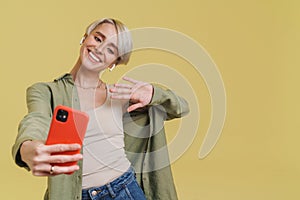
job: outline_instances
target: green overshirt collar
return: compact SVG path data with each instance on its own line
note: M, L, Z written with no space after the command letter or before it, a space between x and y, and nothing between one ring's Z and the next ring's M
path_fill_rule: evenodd
M74 81L72 75L69 73L65 73L65 74L55 79L54 80L54 81L58 81L64 79L68 81L70 83L74 85Z

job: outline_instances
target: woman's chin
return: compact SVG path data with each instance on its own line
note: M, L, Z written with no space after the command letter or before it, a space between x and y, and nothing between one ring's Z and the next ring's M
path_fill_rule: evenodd
M105 69L106 67L104 66L100 63L83 62L82 62L82 66L81 64L82 69L84 69L90 71L96 72L98 73Z

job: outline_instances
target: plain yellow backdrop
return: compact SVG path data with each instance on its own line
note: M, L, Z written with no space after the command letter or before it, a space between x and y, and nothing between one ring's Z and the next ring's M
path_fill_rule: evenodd
M25 90L32 83L40 81L49 81L70 70L78 56L79 42L86 26L94 20L104 17L120 18L130 29L146 27L162 27L178 31L191 37L205 48L217 65L222 76L227 94L227 113L225 125L219 141L209 156L202 160L198 159L198 153L209 124L211 108L209 95L203 79L189 67L187 62L169 53L149 50L135 52L128 66L118 68L113 72L102 75L106 81L114 82L128 70L146 63L156 62L169 66L181 74L192 88L201 112L200 122L193 114L183 119L167 123L168 137L169 141L175 138L180 124L187 120L199 125L196 136L180 158L173 162L172 167L177 188L180 199L203 200L265 200L300 199L300 171L299 118L300 106L299 83L300 22L300 2L295 0L251 0L246 1L234 0L214 0L210 1L196 0L164 0L96 1L60 0L44 1L39 0L15 1L1 1L0 3L0 13L1 31L0 35L1 75L1 157L1 199L42 199L46 184L46 178L34 177L24 169L20 169L15 165L11 156L11 150L17 131L18 123L26 113ZM194 97L186 97L191 103ZM171 79L166 74L166 80Z

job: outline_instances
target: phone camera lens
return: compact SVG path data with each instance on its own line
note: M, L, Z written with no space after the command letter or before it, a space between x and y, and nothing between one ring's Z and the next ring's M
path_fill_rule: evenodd
M61 122L66 122L68 117L68 112L66 110L60 109L59 109L56 116L56 119Z

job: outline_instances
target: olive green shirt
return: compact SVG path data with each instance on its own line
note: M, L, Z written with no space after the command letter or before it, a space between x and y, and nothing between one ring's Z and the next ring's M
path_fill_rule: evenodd
M143 108L124 114L123 119L125 147L126 153L136 172L136 177L148 200L177 200L177 195L170 166L163 121L181 117L189 112L188 104L184 99L178 96L171 91L160 86L153 84L153 96L150 104ZM54 108L58 105L65 105L80 110L80 104L76 89L71 74L66 74L52 82L44 83L36 83L27 89L27 101L28 113L19 124L18 135L12 149L13 158L15 159L16 164L29 170L28 166L22 160L19 151L21 144L27 140L46 140ZM71 175L60 175L48 177L48 187L44 197L47 200L74 200L81 199L82 171L82 161L79 161L80 170L76 171Z

